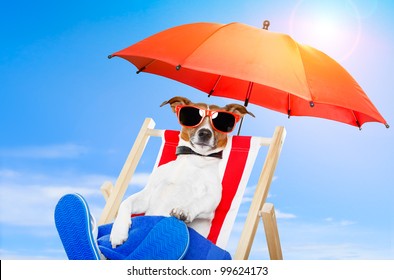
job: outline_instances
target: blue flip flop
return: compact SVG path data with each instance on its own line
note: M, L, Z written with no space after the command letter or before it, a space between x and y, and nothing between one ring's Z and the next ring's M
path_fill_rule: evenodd
M187 251L189 244L189 234L185 223L173 217L167 217L159 221L153 228L137 248L125 259L136 260L178 260L182 259Z
M54 215L56 227L67 255L70 260L100 260L100 254L92 228L92 218L87 204L84 198L78 194L67 194L61 198L56 206Z
M188 230L185 223L173 217L153 216L141 216L132 218L132 225L129 231L129 237L125 243L116 248L112 248L109 238L110 234L106 234L98 238L99 249L106 258L114 260L178 260L183 259L188 249L190 240ZM105 231L109 232L112 225L105 225Z

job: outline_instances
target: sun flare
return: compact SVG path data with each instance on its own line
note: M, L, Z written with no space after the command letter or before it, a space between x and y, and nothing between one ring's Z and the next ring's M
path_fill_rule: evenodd
M290 33L294 39L302 43L312 46L321 50L339 61L347 60L356 48L359 42L361 34L361 22L358 10L354 3L349 0L337 0L328 2L307 0L300 0L295 6L292 12L289 24Z

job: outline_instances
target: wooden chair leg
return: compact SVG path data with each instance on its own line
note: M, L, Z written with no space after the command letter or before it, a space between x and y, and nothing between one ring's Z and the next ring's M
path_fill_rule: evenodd
M153 129L155 125L153 119L147 118L144 122L137 137L131 150L123 167L113 189L107 182L104 186L103 194L106 199L106 204L99 220L98 225L106 224L114 220L131 178L135 170L144 150L148 140L150 136L149 134L149 130ZM109 186L110 194L108 188Z
M234 259L241 260L248 259L249 255L257 229L259 221L259 212L262 208L266 200L275 170L282 148L284 140L286 135L286 131L284 127L277 127L272 138L272 141L269 147L265 162L257 185L245 223L234 257Z
M260 213L261 213L262 218L264 226L267 242L270 258L272 260L283 260L283 257L280 242L276 219L275 212L273 204L269 203L265 203Z

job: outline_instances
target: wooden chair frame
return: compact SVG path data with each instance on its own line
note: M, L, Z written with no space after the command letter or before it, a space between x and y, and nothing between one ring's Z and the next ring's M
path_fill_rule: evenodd
M245 223L234 257L234 259L248 259L259 222L261 216L264 226L268 248L271 259L283 259L282 254L275 214L273 205L265 202L267 197L274 173L282 148L286 135L286 131L284 127L276 127L273 136L270 138L259 137L262 146L269 146L266 158L258 182ZM127 188L145 148L150 136L162 136L164 131L155 129L155 122L150 118L146 118L114 186L111 182L104 182L101 188L103 194L106 200L106 204L98 223L100 225L108 223L114 220Z

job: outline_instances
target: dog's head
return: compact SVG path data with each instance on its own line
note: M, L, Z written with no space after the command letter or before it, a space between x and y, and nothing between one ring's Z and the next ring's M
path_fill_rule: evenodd
M238 104L229 104L223 107L220 107L216 105L208 105L204 103L194 103L184 97L177 96L172 98L169 100L162 103L161 106L169 104L176 115L182 127L180 138L180 144L189 147L195 152L202 155L207 155L218 152L224 149L227 143L228 133L234 129L237 122L246 114L248 114L254 117L255 116L243 106Z

